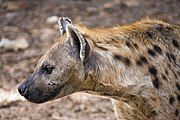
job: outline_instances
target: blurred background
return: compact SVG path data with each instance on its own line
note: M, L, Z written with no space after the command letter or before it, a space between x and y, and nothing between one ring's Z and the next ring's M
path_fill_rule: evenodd
M0 0L0 120L116 120L113 109L113 107L109 99L90 95L83 93L77 93L56 101L55 101L37 105L24 100L17 92L17 86L33 72L38 60L45 50L52 45L57 37L60 37L57 21L58 17L62 16L66 16L72 19L73 23L80 23L92 27L107 27L132 23L142 18L146 17L158 19L175 24L180 24L180 0Z

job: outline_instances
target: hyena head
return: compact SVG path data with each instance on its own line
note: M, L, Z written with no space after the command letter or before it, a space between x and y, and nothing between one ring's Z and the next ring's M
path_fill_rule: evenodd
M38 103L42 103L51 100L66 96L72 93L79 91L83 85L85 80L85 71L84 66L87 59L90 53L90 47L89 45L81 33L71 24L67 25L61 30L66 30L61 33L67 33L62 36L61 36L59 41L54 44L42 57L39 61L37 66L33 74L25 81L18 87L18 92L28 100L32 102Z

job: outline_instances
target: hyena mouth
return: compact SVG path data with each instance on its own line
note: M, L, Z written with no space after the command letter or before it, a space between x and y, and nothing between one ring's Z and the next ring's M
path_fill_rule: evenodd
M42 91L37 89L33 90L34 91L30 93L25 95L24 97L29 101L35 103L39 103L37 104L43 103L49 101L54 99L52 98L55 98L61 91L64 87L65 86L61 86L56 89L47 93L45 93Z

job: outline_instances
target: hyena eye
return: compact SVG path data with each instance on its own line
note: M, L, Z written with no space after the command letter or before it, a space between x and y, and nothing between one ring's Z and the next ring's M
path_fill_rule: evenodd
M48 64L47 65L43 65L41 69L43 73L47 74L51 74L54 67L55 66L52 66Z

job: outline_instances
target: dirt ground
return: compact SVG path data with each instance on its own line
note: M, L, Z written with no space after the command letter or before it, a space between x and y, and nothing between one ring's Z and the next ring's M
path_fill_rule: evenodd
M7 38L11 40L16 40L22 38L26 39L29 43L29 47L23 50L17 51L7 50L0 47L0 89L7 90L7 91L16 89L18 84L19 84L33 72L38 60L45 50L53 44L55 38L60 36L57 22L48 23L47 18L54 16L66 16L72 19L73 23L81 23L91 27L104 27L127 24L138 20L145 17L153 18L176 24L180 24L180 0L0 0L0 38ZM43 104L34 104L27 101L21 101L0 108L0 120L116 120L113 109L113 107L109 99L88 95L84 93L77 93L62 99Z

